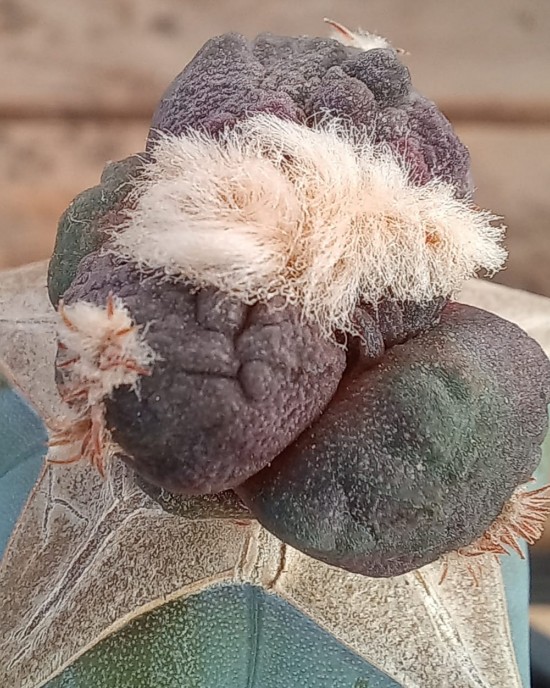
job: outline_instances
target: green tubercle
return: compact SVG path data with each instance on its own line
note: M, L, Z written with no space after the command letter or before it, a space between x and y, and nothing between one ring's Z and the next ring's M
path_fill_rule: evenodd
M124 203L131 189L131 182L139 173L143 159L137 154L120 161L108 164L104 171L99 185L83 191L72 201L59 220L55 245L48 271L48 289L51 302L55 306L75 277L78 265L85 256L99 249L107 239L106 230L120 222Z
M181 688L398 688L399 684L346 648L333 637L283 599L250 585L224 585L209 588L194 596L169 603L136 619L95 646L47 684L46 688Z

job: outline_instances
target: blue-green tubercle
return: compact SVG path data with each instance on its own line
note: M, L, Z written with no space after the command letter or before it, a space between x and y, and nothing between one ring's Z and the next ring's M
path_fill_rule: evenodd
M229 585L211 588L188 599L172 602L131 622L122 630L103 641L79 659L69 668L47 684L47 688L232 688L355 688L399 688L399 684L357 656L284 600L257 587L249 585Z
M38 417L23 400L22 398L6 385L0 383L0 557L3 552L29 493L37 479L43 464L43 458L46 452L47 436L44 426Z

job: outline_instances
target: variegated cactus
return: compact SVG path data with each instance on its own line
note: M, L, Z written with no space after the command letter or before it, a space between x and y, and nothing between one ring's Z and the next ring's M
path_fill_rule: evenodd
M12 539L4 575L36 589L37 601L10 600L5 644L6 680L26 686L156 685L289 687L298 675L305 686L474 686L519 685L498 556L514 562L540 533L549 508L546 488L528 485L540 460L550 398L550 364L540 345L516 325L494 314L454 301L465 279L482 270L493 274L504 263L503 229L473 203L468 153L436 106L413 89L408 70L386 40L335 26L340 40L260 36L251 41L232 33L209 41L169 88L159 104L143 152L107 167L99 186L80 195L62 217L48 275L48 293L58 315L43 316L55 347L27 358L50 372L48 391L34 383L27 363L8 352L8 364L22 387L40 401L50 429L48 465ZM162 646L162 661L142 658L149 645ZM488 661L487 639L499 644L501 655ZM169 652L179 657L172 675L165 662ZM36 525L47 543L36 552ZM273 649L250 648L250 636ZM288 676L278 653L294 667Z

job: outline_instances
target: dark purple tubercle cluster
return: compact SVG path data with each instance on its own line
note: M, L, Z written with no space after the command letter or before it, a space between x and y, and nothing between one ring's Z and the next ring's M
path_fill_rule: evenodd
M139 380L139 393L129 385L118 386L104 401L105 425L125 460L145 482L191 498L234 490L256 519L281 540L324 562L370 576L394 576L416 568L478 540L494 522L518 486L528 481L540 458L550 399L550 365L540 347L516 326L489 313L451 302L445 297L422 303L397 301L390 293L376 304L358 302L354 315L357 335L334 332L331 338L301 317L299 306L276 300L246 304L215 289L199 288L159 270L148 270L111 252L104 224L115 224L129 202L125 183L140 176L139 160L147 157L161 134L183 135L196 130L213 137L246 118L263 113L310 128L332 119L390 149L404 160L413 184L422 185L434 179L453 185L457 199L472 194L468 152L436 105L414 91L408 70L391 47L362 51L331 39L282 37L264 33L251 41L234 33L211 39L169 86L154 115L144 157L113 167L101 185L78 198L78 223L69 212L62 218L50 271L50 294L55 304L62 297L65 307L83 301L103 307L111 294L122 302L155 355L154 366Z

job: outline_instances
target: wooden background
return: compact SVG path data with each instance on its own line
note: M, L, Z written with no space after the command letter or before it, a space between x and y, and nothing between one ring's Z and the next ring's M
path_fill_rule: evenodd
M509 226L508 242L511 254L507 270L498 279L504 283L550 295L550 6L549 0L263 0L77 0L0 0L0 268L47 257L51 250L58 216L74 195L97 181L105 160L116 159L141 149L152 109L165 87L208 37L232 29L251 35L261 31L326 35L323 16L333 17L353 28L359 26L379 32L410 52L406 59L418 88L439 102L471 149L479 203L503 215Z

